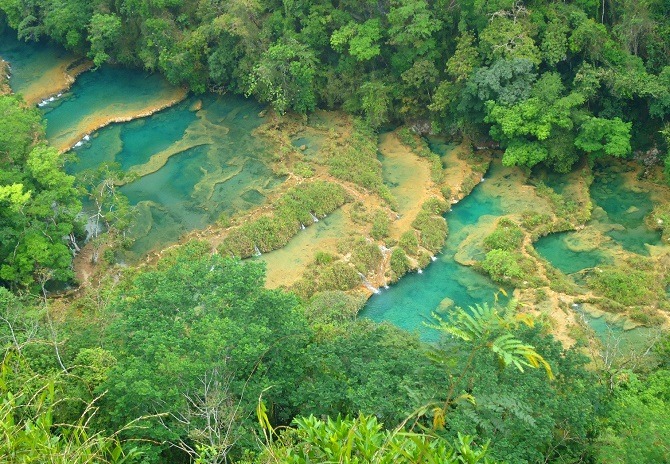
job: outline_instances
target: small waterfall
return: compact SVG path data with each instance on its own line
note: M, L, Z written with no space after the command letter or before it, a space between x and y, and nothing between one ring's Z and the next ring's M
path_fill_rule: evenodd
M437 259L437 257L433 255L430 257L431 261L435 262Z
M364 274L363 274L359 272L358 274L362 281L365 287L374 294L379 294L380 290L372 285L367 279Z
M311 213L309 213L313 220L314 223L319 222L319 220L315 215L310 212Z
M389 285L385 284L384 287L384 289L389 289L390 288Z
M300 229L302 230L306 230L304 229L306 228L304 224L301 223L300 225Z
M254 246L254 256L256 256L257 257L262 255L261 251L259 249L255 244Z
M418 274L423 274L423 269L419 268L417 271Z
M88 134L86 134L83 138L74 145L74 148L76 148L80 147L86 142L90 141L90 135Z
M53 102L62 96L62 93L58 93L57 95L49 97L49 98L43 100L38 103L38 107L43 107Z

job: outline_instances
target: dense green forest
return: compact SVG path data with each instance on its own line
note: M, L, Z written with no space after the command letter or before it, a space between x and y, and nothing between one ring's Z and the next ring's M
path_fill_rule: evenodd
M422 130L459 131L472 138L489 135L504 148L506 164L529 166L544 163L565 172L585 153L593 158L605 155L624 156L635 150L668 150L661 133L670 113L670 5L664 0L575 1L571 2L406 0L368 1L275 1L257 0L119 1L3 0L0 5L8 25L18 31L19 37L31 40L48 38L92 58L96 64L111 62L163 72L172 83L186 85L196 93L209 90L247 94L272 104L277 111L307 112L317 108L340 108L360 114L375 128L388 122L408 121Z
M657 463L670 461L670 340L666 335L645 352L607 346L589 358L580 347L565 350L544 324L519 311L514 301L482 303L445 321L433 321L441 341L430 345L395 327L355 318L364 299L335 289L301 297L283 290L266 290L263 265L212 255L209 245L195 241L171 250L149 267L116 269L96 284L60 298L49 298L51 282L72 282L72 258L86 232L80 218L83 196L105 206L107 231L127 227L126 202L114 189L116 173L100 172L95 179L77 180L63 171L64 157L46 143L41 114L11 93L0 97L0 462L275 463L341 462L528 463ZM114 0L0 0L0 27L10 27L24 40L51 40L92 59L97 67L108 62L157 72L194 92L233 92L269 103L277 113L308 113L319 107L359 115L370 129L403 124L419 133L438 132L502 150L504 164L568 171L580 161L632 156L649 166L670 162L670 3L666 0L582 0L571 2L456 0ZM398 252L396 262L406 273L406 254ZM327 191L329 200L339 205L341 192ZM438 220L438 251L445 226Z

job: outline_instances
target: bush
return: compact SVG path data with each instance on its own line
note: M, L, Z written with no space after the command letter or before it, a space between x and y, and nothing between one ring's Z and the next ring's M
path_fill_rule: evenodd
M418 251L418 240L415 231L409 230L404 233L401 237L398 244L407 254L414 256Z
M357 272L353 267L342 261L337 261L323 267L319 273L317 280L319 291L332 290L349 290L358 286L361 284L361 279Z
M655 293L663 290L659 288L658 280L653 274L639 270L611 267L603 267L597 269L588 276L587 280L588 286L597 291L606 297L625 306L630 306L649 303L653 298Z
M375 270L382 264L383 256L378 246L373 243L368 243L364 238L360 238L354 242L351 253L351 262L358 272L366 275Z
M367 211L364 204L361 202L355 202L351 207L349 212L351 220L356 224L363 225L369 223L371 220L370 216Z
M313 297L305 308L305 315L311 323L341 323L354 320L359 311L364 305L366 300L364 296L360 295L351 295L339 290L333 291L325 291L318 294Z
M297 162L294 168L294 173L298 175L299 176L306 178L311 178L314 174L314 169L308 164L304 162Z
M424 251L418 254L417 261L419 268L424 268L428 266L430 264L431 260L431 255Z
M533 211L523 211L521 219L521 226L527 230L532 231L538 227L544 225L551 223L552 219L550 215L537 213Z
M433 215L441 215L449 210L449 205L447 202L436 197L432 197L425 201L422 206L422 209Z
M276 206L272 215L262 217L231 231L219 247L218 251L223 255L231 255L241 258L251 257L257 249L265 253L285 246L289 241L301 229L301 224L306 226L313 223L312 214L322 218L344 204L347 199L343 188L337 184L321 181L316 181L297 186L289 190L276 202Z
M518 286L524 286L531 285L536 287L546 284L542 279L534 275L535 265L532 260L519 253L497 249L488 252L481 264L482 269L487 272L494 281L502 283L512 283Z
M448 231L447 224L444 218L440 216L433 216L424 208L417 216L417 218L413 221L412 226L419 231L419 244L433 253L437 253L444 245Z
M509 251L519 250L523 242L524 234L520 227L508 219L504 218L499 221L497 226L493 233L486 237L484 241L484 245L487 250L493 250L495 249Z
M391 255L390 262L391 270L393 271L395 279L396 280L403 276L410 270L410 264L408 259L403 249L401 248L395 248Z
M379 240L384 238L388 236L389 232L390 223L389 219L387 215L382 209L376 212L374 217L370 234L374 239Z
M315 258L315 263L318 265L323 265L328 264L334 261L336 258L335 256L329 253L321 251L317 251Z

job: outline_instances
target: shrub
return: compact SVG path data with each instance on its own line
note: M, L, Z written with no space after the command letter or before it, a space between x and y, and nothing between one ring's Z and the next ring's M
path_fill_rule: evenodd
M370 234L374 239L379 240L388 236L389 232L390 223L389 219L387 215L384 211L380 210L376 212L374 217Z
M548 224L552 222L552 219L550 215L537 213L533 211L523 211L521 221L521 226L527 230L531 231L535 229L540 226Z
M321 251L318 251L315 256L315 263L318 265L323 265L328 264L334 261L336 258L335 256L329 253Z
M297 162L294 168L294 173L301 177L308 178L312 177L314 174L314 169L308 164L304 162Z
M341 261L337 261L324 266L320 271L317 279L319 291L332 290L349 290L361 284L361 280L357 271L346 263Z
M425 201L422 206L422 209L433 215L441 215L445 213L445 212L449 210L449 206L447 202L436 197L432 197Z
M431 260L431 255L424 251L418 254L417 261L419 268L424 268L428 266L430 264Z
M533 261L520 253L496 249L488 252L481 264L482 269L487 272L494 281L502 283L512 283L518 286L526 286L530 285L536 287L547 284L540 277L534 275L535 265Z
M444 218L440 216L434 216L424 209L417 215L417 218L413 221L412 226L420 232L419 242L423 247L436 254L444 245L448 231L447 224Z
M351 253L351 262L358 272L366 275L380 266L383 260L383 256L378 246L373 243L368 243L364 238L360 238L354 242Z
M518 225L506 218L502 218L498 223L496 228L493 233L486 237L484 241L484 245L487 250L491 250L496 249L508 251L519 250L523 242L524 237L524 233Z
M418 240L415 231L409 230L404 233L401 237L398 244L407 254L414 256L418 251Z
M410 270L410 266L409 261L403 249L398 247L394 249L391 255L390 262L391 269L393 272L396 280L400 278Z
M653 298L654 289L658 292L659 283L653 274L639 270L611 267L603 267L597 269L588 276L587 282L590 287L608 298L625 306L629 306L647 303Z
M367 211L364 204L361 202L354 202L350 209L350 217L352 221L356 224L361 225L369 223L371 220L370 216Z

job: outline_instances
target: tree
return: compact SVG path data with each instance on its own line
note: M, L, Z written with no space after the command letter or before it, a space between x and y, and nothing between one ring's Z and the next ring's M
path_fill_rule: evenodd
M91 49L88 55L92 58L95 65L99 66L109 60L110 56L108 53L116 44L120 39L122 32L122 25L121 20L116 14L95 14L91 19L89 29L89 40L91 44Z
M38 110L25 108L19 96L0 96L0 108L5 116L0 121L0 219L0 282L9 286L30 286L37 281L43 288L48 280L66 281L72 277L71 266L72 253L76 251L75 232L76 218L81 209L81 203L72 177L63 172L64 157L55 149L39 143L44 134Z
M253 94L261 101L270 102L275 110L281 115L290 109L299 113L303 113L313 110L316 105L316 99L314 91L314 78L316 71L316 59L312 51L306 46L292 39L285 39L274 44L262 55L252 72L246 93L249 95Z
M359 61L367 61L379 55L381 50L378 42L382 36L381 23L379 19L370 19L364 23L360 24L353 21L333 32L330 42L335 50L340 51L348 50L349 54ZM348 44L348 48L344 47Z
M244 263L211 255L209 245L190 243L180 250L165 257L156 268L140 273L128 283L125 291L110 304L109 315L114 321L106 332L106 338L118 362L97 392L108 391L102 401L106 411L105 423L122 424L141 416L168 413L162 420L151 419L141 435L158 443L188 443L194 450L197 444L210 444L208 435L189 435L189 431L206 430L209 415L193 414L194 410L211 400L225 408L233 416L221 416L224 427L228 417L234 418L236 427L250 435L248 418L261 391L272 385L266 396L274 409L273 420L286 421L293 417L294 411L287 399L299 381L300 363L294 362L302 356L308 331L305 320L297 310L297 301L292 295L263 289L263 268L257 263ZM147 448L148 459L156 460L166 444ZM208 384L208 378L219 383L214 390L203 391L203 381Z
M660 370L644 378L629 371L621 373L618 385L611 400L604 430L597 443L597 458L603 462L624 463L628 462L647 463L667 462L670 458L670 420L665 413L670 405L670 371Z
M505 305L478 305L468 310L459 310L449 321L438 319L434 325L443 335L451 335L431 351L431 356L450 376L441 400L425 407L425 413L433 415L434 425L444 426L448 435L453 438L459 433L475 434L483 440L491 440L491 458L515 462L576 462L588 455L597 424L596 406L602 393L594 376L585 369L588 358L574 351L565 351L560 343L543 333L543 328L535 326L532 316L518 311L514 300Z
M91 257L92 263L97 263L100 250L106 246L119 246L127 245L130 240L126 234L132 223L135 211L129 204L127 198L119 191L118 186L133 179L132 174L122 172L118 164L110 164L104 163L96 169L83 172L80 176L79 182L82 186L94 208L87 220L86 229L87 235L86 239L92 241L93 251Z
M608 119L591 117L580 126L578 135L575 139L575 145L582 150L589 154L592 159L604 156L624 157L631 152L630 137L631 123L625 123L620 118Z
M336 462L344 464L350 464L362 462L373 464L410 463L422 462L434 464L453 464L465 462L473 464L495 464L487 456L488 444L481 447L475 445L473 437L459 435L457 439L452 442L434 434L405 432L400 429L389 431L373 416L359 415L355 420L348 417L322 420L312 416L295 419L296 428L283 431L276 443L268 443L265 452L255 462L259 464L284 463L306 464L312 462ZM267 437L274 435L275 431L267 427Z

